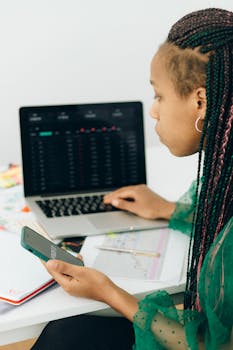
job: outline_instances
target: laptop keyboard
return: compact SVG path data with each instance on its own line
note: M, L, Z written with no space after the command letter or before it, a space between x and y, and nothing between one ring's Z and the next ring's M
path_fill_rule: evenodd
M48 218L55 217L59 217L76 215L85 214L91 214L104 212L115 211L118 209L108 204L107 205L103 203L103 199L104 195L95 195L93 196L71 197L55 199L48 199L36 201L37 204Z

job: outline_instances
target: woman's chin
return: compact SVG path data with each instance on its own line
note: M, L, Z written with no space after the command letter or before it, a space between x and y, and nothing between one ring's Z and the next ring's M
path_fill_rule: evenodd
M160 141L164 146L168 148L169 152L173 155L177 157L185 157L193 154L197 152L199 150L187 149L187 148L185 149L181 147L181 148L174 146L169 146L167 142L157 133Z
M190 155L194 153L196 152L189 152L186 150L181 149L174 147L169 147L168 145L164 144L168 149L171 154L177 157L185 157Z

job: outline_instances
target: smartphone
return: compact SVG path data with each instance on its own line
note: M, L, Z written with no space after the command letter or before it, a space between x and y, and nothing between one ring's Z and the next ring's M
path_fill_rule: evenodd
M57 245L30 228L24 225L21 232L21 245L26 249L41 259L47 261L50 259L55 259L64 261L74 265L82 266L84 265L82 261L66 251Z

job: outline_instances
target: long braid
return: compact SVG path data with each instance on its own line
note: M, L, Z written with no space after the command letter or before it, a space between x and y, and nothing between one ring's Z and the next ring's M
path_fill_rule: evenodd
M195 206L189 251L189 257L186 288L184 303L186 308L201 310L198 293L198 282L203 261L213 241L233 214L233 12L213 8L194 12L184 17L175 24L169 33L167 41L183 49L191 49L198 48L201 53L209 55L209 59L206 65L206 84L207 106L205 119L199 149L199 157ZM204 159L202 167L202 156L204 150Z

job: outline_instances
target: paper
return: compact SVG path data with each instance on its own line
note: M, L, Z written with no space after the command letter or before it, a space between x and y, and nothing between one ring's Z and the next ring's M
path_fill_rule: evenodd
M176 231L165 228L161 229L115 234L106 235L91 237L87 237L81 252L84 258L85 265L94 267L111 277L117 277L135 279L162 281L173 281L177 284L180 280L184 263L185 254L188 248L188 237ZM135 256L129 253L106 251L97 249L98 244L111 247L152 251L160 253L160 257Z
M41 263L39 259L20 246L20 235L22 226L28 226L40 233L46 236L44 231L36 221L34 214L29 211L26 206L25 200L23 196L23 190L21 185L7 189L1 190L0 203L0 300L6 299L10 303L17 305L31 297L53 283L53 280ZM1 301L0 303L0 314L5 308Z
M53 281L52 277L46 270L38 258L20 246L20 238L18 235L4 231L0 231L0 277L1 275L0 284L0 300L2 300L17 304L27 299L28 296L33 296L33 293L41 291L45 285L50 285Z
M36 221L35 215L32 213L26 205L25 199L24 199L22 186L18 185L9 189L5 189L0 191L1 194L0 199L0 231L8 231L13 233L20 234L22 226L28 226L35 230L41 234L49 238L47 234L43 229Z
M1 190L0 203L0 230L6 230L11 232L20 233L20 223L19 225L20 220L31 219L32 221L32 214L28 212L22 211L25 207L25 202L22 190L22 186L17 186L9 189Z

